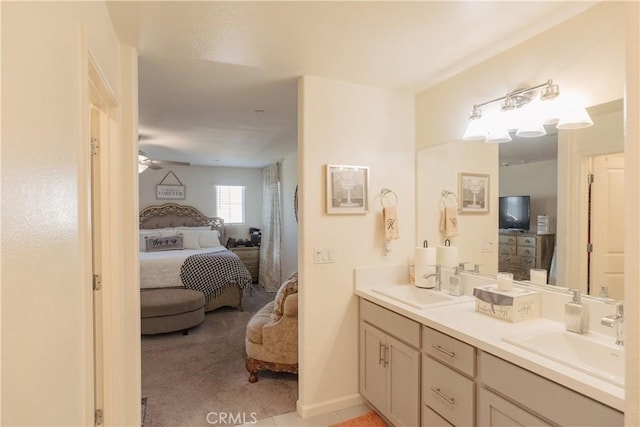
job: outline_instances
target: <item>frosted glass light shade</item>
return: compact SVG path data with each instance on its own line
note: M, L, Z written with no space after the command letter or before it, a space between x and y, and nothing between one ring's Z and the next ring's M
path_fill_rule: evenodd
M512 139L508 132L506 128L496 128L488 132L485 142L488 143L504 143L512 141Z
M544 127L541 123L529 123L524 125L516 131L516 137L538 137L546 135L546 131Z
M144 171L148 168L148 166L143 164L138 164L138 173L142 173Z
M475 141L484 140L487 136L487 130L485 124L482 119L474 119L469 121L467 128L464 134L462 139L465 141Z
M585 128L593 125L593 122L590 116L584 107L574 107L572 108L566 108L562 112L556 127L559 129L576 129Z

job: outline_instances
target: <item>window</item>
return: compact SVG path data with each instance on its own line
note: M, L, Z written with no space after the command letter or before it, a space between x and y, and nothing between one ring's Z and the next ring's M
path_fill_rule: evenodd
M245 202L245 186L221 185L215 185L216 195L216 216L223 218L226 224L244 224Z

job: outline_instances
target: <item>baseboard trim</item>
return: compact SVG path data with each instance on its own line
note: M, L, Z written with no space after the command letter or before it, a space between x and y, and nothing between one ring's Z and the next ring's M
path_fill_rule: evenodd
M303 405L299 399L296 403L296 409L299 416L303 418L308 418L344 409L362 404L364 400L360 394L358 393L352 395L339 398L311 405Z

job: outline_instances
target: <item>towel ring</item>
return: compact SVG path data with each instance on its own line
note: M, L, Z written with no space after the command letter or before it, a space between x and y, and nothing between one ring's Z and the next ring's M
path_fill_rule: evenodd
M381 204L383 208L389 207L397 205L398 201L398 197L397 197L396 193L391 190L386 188L382 188L380 198ZM385 205L385 196L387 196L388 195L392 195L395 200L392 203Z
M452 192L447 190L442 190L441 192L442 202L446 208L447 204L447 200L449 200L451 196L452 198L453 196L453 203L455 204L452 206L457 208L458 204L458 199L455 193Z

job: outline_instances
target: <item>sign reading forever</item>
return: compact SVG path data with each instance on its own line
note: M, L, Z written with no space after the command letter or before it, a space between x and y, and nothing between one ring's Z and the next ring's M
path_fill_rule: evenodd
M159 199L164 199L181 200L185 199L186 195L185 186L183 185L168 185L158 184L156 187L157 191L156 198Z

